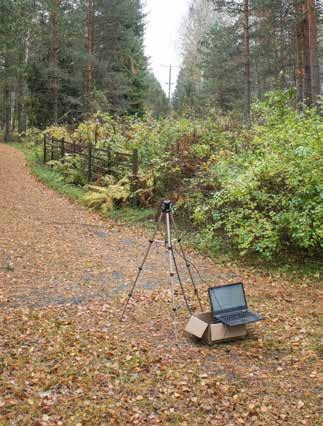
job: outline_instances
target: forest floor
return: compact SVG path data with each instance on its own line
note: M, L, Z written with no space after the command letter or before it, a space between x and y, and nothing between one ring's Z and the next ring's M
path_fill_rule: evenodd
M155 425L159 424L196 425L312 425L319 424L318 399L319 354L318 341L319 316L318 283L305 279L297 281L267 273L259 274L231 265L219 265L193 252L188 254L206 281L198 286L206 308L208 285L243 280L251 308L265 316L266 320L250 326L247 339L209 347L189 337L184 331L187 316L183 307L179 312L179 348L174 345L170 298L167 277L167 264L163 246L154 248L124 322L119 321L120 311L147 245L147 236L144 231L107 221L44 186L28 173L22 153L7 145L0 145L0 425Z

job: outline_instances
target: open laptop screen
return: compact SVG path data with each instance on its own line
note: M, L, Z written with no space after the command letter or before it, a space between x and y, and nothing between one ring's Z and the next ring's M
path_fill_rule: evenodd
M212 310L213 315L247 308L247 305L244 292L243 285L242 283L235 283L237 284L232 284L211 288L208 289Z

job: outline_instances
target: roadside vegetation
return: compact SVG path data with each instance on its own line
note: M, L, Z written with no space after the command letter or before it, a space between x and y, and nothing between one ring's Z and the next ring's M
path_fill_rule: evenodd
M134 222L141 222L154 217L154 209L159 208L163 198L168 197L175 202L176 214L184 225L193 226L194 243L202 250L214 254L230 252L241 257L279 261L286 254L297 260L315 261L318 257L322 242L322 181L321 177L323 120L317 109L304 108L302 112L297 112L294 107L294 91L269 93L264 102L259 102L253 105L254 125L249 129L244 128L230 115L222 116L213 111L207 118L193 120L175 116L157 120L148 115L142 119L131 117L120 120L114 119L108 114L96 114L73 129L61 126L48 127L44 133L55 138L92 144L96 133L96 145L102 148L109 145L112 150L129 152L134 148L138 149L140 161L138 184L136 192L131 191L130 179L131 170L114 164L113 175L97 176L97 181L87 185L84 161L76 154L68 154L61 160L50 161L45 169L42 165L42 132L32 129L26 133L27 158L33 165L34 173L44 182L108 216ZM139 204L138 209L132 209L134 196Z

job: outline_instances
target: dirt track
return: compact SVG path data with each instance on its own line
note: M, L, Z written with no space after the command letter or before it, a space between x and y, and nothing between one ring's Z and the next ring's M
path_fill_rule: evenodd
M258 274L232 266L219 266L196 254L190 255L210 285L243 279L251 307L266 316L266 321L250 326L249 337L245 340L208 348L189 338L184 332L187 317L181 308L178 325L180 349L174 347L168 292L160 289L167 287L165 248L157 246L152 253L142 280L133 304L126 321L120 324L119 315L122 298L134 277L147 245L147 238L137 230L106 221L45 187L28 173L23 154L11 147L0 143L0 425L134 425L181 424L226 426L231 425L319 425L317 410L318 400L318 283L287 281L274 275ZM207 284L198 286L207 304Z
M36 307L64 304L78 304L86 301L109 298L114 293L126 291L127 286L133 279L147 245L147 239L137 231L103 220L97 215L83 209L64 197L49 189L30 175L26 167L23 154L8 145L0 144L0 308L21 306ZM155 247L151 253L141 285L145 288L153 288L159 285L167 285L166 257L162 247ZM235 272L217 269L210 261L201 259L195 256L195 260L203 272L205 278L214 279L218 282L229 279L235 278Z

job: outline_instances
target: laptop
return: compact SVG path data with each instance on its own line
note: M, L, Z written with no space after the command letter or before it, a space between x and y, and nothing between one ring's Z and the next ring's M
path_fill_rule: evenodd
M261 316L254 313L248 309L243 283L239 282L239 283L230 284L209 288L208 291L211 305L213 322L217 322L220 321L226 325L233 326L254 322L264 319Z

